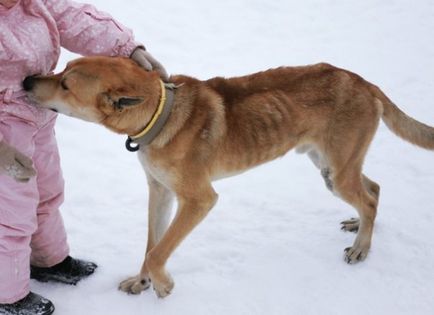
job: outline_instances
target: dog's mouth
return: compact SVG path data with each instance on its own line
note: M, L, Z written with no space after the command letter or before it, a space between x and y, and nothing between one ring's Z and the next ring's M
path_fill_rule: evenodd
M58 113L58 110L54 108L48 108L52 111Z

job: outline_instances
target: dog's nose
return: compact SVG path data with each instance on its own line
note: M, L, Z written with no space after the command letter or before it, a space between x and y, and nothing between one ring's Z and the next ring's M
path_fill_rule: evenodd
M27 76L22 83L22 85L25 91L29 91L33 89L35 82L35 76Z

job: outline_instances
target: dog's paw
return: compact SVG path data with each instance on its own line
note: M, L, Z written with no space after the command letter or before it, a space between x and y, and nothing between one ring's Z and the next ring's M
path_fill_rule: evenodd
M361 261L365 260L368 254L369 248L370 247L356 246L352 246L354 247L349 247L344 250L344 260L349 264L354 264Z
M139 276L141 275L136 275L138 276L131 277L125 280L120 283L118 289L129 294L139 294L150 287L150 279L148 278L143 278Z
M153 281L153 288L159 298L163 298L171 294L172 289L173 291L174 286L174 282L169 274L166 273L164 280L160 281Z
M359 228L360 222L361 221L357 218L351 218L351 219L344 221L341 222L341 230L348 232L357 232Z

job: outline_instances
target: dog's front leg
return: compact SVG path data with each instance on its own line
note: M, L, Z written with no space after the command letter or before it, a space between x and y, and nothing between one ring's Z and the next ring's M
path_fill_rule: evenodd
M171 211L173 203L174 195L171 191L158 182L148 173L149 194L148 227L148 240L146 252L147 253L158 243L167 229L170 221ZM144 261L139 274L133 277L128 278L120 283L119 289L130 294L138 294L150 287L150 280L148 270Z
M154 246L147 255L145 263L157 295L161 298L170 294L174 286L174 282L165 268L165 264L172 253L181 242L207 214L217 201L217 195L214 191L209 183L205 183L205 185L198 184L197 190L192 195L191 191L188 195L177 194L178 200L178 210L176 216L159 243Z

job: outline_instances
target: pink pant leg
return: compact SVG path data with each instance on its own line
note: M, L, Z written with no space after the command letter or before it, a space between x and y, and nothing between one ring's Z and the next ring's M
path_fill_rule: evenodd
M55 117L39 130L35 138L35 152L33 158L34 163L38 173L37 178L37 186L39 194L39 202L37 210L37 221L38 225L37 230L33 235L31 242L32 253L31 256L31 264L40 267L50 267L62 261L69 253L69 248L67 244L67 239L62 218L59 209L64 199L64 183L61 170L58 150L54 132Z
M65 232L62 220L58 209L63 200L63 181L59 163L59 158L53 129L54 118L43 126L3 113L0 116L0 132L4 135L4 140L32 158L38 175L27 183L18 183L9 177L0 175L0 303L12 303L27 295L29 291L30 261L39 266L49 266L58 263L68 255L69 249L67 245Z
M7 176L0 176L0 303L12 303L27 295L29 291L29 278L30 246L31 236L36 230L37 224L36 211L39 200L39 196L36 178L31 179L28 183L19 183ZM11 116L3 115L0 118L0 131L3 135L5 141L14 146L28 156L32 156L35 148L33 140L33 136L37 133L37 129L35 125L22 119Z

